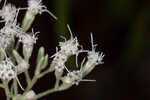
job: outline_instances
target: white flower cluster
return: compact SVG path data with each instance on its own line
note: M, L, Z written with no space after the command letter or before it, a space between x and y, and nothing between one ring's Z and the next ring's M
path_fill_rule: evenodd
M30 33L23 32L25 31L18 25L17 20L18 15L19 11L23 10L27 10L27 13L30 12L30 14L41 14L43 12L47 12L53 16L55 19L56 17L54 15L47 10L46 6L42 5L42 0L28 0L28 5L27 9L25 8L16 8L13 4L7 3L7 0L4 0L4 3L2 9L0 11L0 17L3 19L0 22L4 22L5 23L3 27L0 30L0 48L2 48L5 52L6 48L7 48L13 44L13 45L19 41L19 42L23 44L23 49L24 59L23 58L22 61L18 62L17 63L15 71L10 68L7 66L10 66L8 62L4 61L0 61L4 63L2 63L0 64L1 72L0 77L1 75L2 79L7 79L7 76L11 76L14 77L14 74L16 70L16 73L23 73L21 72L27 70L29 66L28 61L24 61L24 60L28 60L31 55L33 47L37 40L38 39L36 35L39 32L35 33L33 31ZM11 79L10 77L9 79ZM21 68L18 68L19 67ZM9 73L11 74L8 74Z
M94 51L96 50L95 44L94 46L93 42L93 37L91 33L91 36L92 50L87 50L79 49L80 46L78 42L77 37L73 38L72 33L70 30L70 29L69 25L68 28L71 34L71 39L68 40L64 42L61 42L59 43L60 49L59 51L57 50L53 60L55 64L54 63L55 67L55 71L62 72L63 72L64 68L66 69L68 73L67 74L66 76L62 76L62 81L68 84L75 85L73 84L78 85L80 81L86 81L82 78L84 78L84 76L90 73L96 65L104 63L102 61L104 57L104 55L105 54ZM73 55L76 55L76 58L80 52L81 54L82 52L86 52L87 54L87 61L84 65L84 62L85 58L81 64L81 66L80 70L75 70L71 72L68 70L65 64L68 58ZM78 66L77 60L79 59L76 59L76 64L77 68ZM91 80L86 80L89 81Z
M17 40L18 41L24 45L26 45L26 48L27 49L28 49L27 47L32 48L33 48L33 44L35 44L37 39L36 35L37 33L34 34L33 32L30 34L23 32L23 29L18 25L17 24L17 17L19 12L20 11L18 10L22 8L17 8L13 5L9 3L7 5L6 0L5 0L4 4L1 10L0 11L0 17L4 20L0 21L5 23L3 27L0 30L0 49L6 53L5 55L6 57L7 53L5 50L10 46L15 44L15 41L17 44ZM12 68L13 64L7 57L6 61L5 59L0 59L2 60L0 64L0 78L4 80L10 80L15 77L16 74L20 73L21 73L22 69L26 69L29 67L28 62L24 63L23 61L19 62L16 66L19 66L23 68ZM0 56L1 58L1 54ZM18 73L17 72L18 70Z
M30 45L34 45L32 44L36 43L37 38L36 38L34 34L32 35L26 34L28 33L23 32L22 28L21 28L17 25L15 21L16 21L17 13L17 9L14 5L10 4L7 4L3 6L2 10L0 10L0 15L5 23L5 25L0 31L0 47L4 49L8 47L13 41L14 43L15 37L19 38L19 41L23 43L23 44Z
M15 67L9 58L6 58L5 60L0 63L0 79L5 80L10 80L16 77L16 72L14 71L14 67Z
M14 43L15 38L19 38L19 42L21 42L25 45L33 46L33 44L35 44L37 39L39 39L35 36L37 35L32 33L32 35L30 34L28 34L22 31L22 30L19 26L9 23L11 24L6 24L0 31L0 47L2 47L4 49L8 47L13 41Z
M44 13L45 12L49 13L53 18L57 19L51 12L47 10L46 6L42 5L42 0L28 0L28 7L26 8L16 8L14 5L10 4L6 4L6 0L4 4L4 5L0 11L0 16L3 20L1 21L5 23L4 27L0 29L0 49L5 52L3 52L5 57L3 58L1 54L0 57L0 79L5 80L10 80L14 78L16 78L22 90L24 90L20 84L17 77L19 74L27 71L30 65L29 64L29 60L32 54L33 46L36 42L38 38L37 37L37 33L39 32L34 33L33 31L30 33L26 33L27 31L30 27L35 17L35 15ZM64 42L59 42L59 49L56 49L56 53L52 56L53 60L50 69L50 70L45 71L47 72L55 71L56 81L55 88L57 88L60 90L64 90L68 88L73 85L77 85L82 81L94 81L92 80L88 80L84 79L85 76L91 72L96 65L104 63L103 62L104 54L99 52L96 52L96 47L93 43L93 37L91 33L91 36L92 50L84 50L80 44L79 43L77 37L73 37L70 27L67 25L68 29L70 33L71 37L69 40L65 40ZM43 76L46 73L42 70L48 65L48 58L47 54L44 58L44 49L41 49L41 52L39 49L39 53L37 59L37 66L35 72L35 77L39 75L39 76ZM80 70L75 70L71 71L66 67L66 63L70 56L76 56L76 66L78 69L78 55L83 52L87 54L87 57L84 58L80 66ZM25 17L23 20L22 26L20 27L17 22L17 17L20 10L27 10ZM22 43L22 51L23 57L17 52L18 48L18 43ZM32 91L25 96L29 99L34 99L35 93ZM13 62L10 60L12 53L14 58L15 58ZM11 52L7 51L7 49L11 49ZM12 48L8 48L9 46L13 46ZM33 96L30 98L28 98L28 96ZM68 71L67 72L66 74L64 70ZM59 84L60 80L62 82ZM41 74L41 72L44 73L44 74ZM24 73L27 74L29 73ZM30 77L29 80L30 82Z

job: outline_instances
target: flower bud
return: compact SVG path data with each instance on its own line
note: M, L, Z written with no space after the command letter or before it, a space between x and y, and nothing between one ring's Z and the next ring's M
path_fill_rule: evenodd
M70 78L66 77L64 77L63 79L62 77L62 82L63 82L58 89L60 91L66 90L69 89L72 85L72 80Z
M33 49L33 45L29 45L31 46L24 44L23 47L23 54L26 61L28 61L32 54Z
M24 96L25 100L33 100L34 99L36 95L34 91L32 90L30 91Z
M20 74L28 70L29 66L29 64L25 61L23 60L16 66L17 74Z

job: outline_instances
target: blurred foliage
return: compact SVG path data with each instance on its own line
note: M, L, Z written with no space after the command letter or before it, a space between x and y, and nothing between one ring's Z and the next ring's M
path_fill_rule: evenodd
M57 42L64 41L63 37L62 39L61 36L67 38L65 39L69 39L69 37L70 37L68 33L66 24L68 24L69 20L69 6L70 8L69 3L71 1L67 0L55 0L55 2L54 2L56 6L55 5L56 13L56 14L58 18L58 23L56 23L55 31L56 33Z

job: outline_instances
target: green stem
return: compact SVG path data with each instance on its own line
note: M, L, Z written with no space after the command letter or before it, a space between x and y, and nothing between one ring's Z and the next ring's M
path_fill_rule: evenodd
M18 89L17 80L15 79L14 78L13 83L14 95L18 94Z
M10 96L11 98L9 89L8 85L8 81L5 81L4 79L3 84L4 88L7 100L10 100Z
M42 97L55 92L58 91L54 88L49 90L48 90L41 93L37 94L35 98L36 100Z
M16 46L15 45L15 50L18 50L20 43L18 39Z
M37 80L41 78L50 72L50 70L47 70L42 73L33 77L32 81L31 81L26 90L27 91L29 91L37 81Z
M58 88L59 84L59 81L61 80L57 79L55 83L55 88Z
M4 85L2 84L0 84L0 88L4 88Z
M71 0L55 0L55 6L56 4L55 8L56 10L56 14L59 18L60 16L61 23L56 23L56 26L54 30L56 31L56 42L58 42L62 41L62 38L59 36L62 36L66 38L67 40L69 37L69 35L66 29L66 26L64 27L61 26L65 26L63 25L69 22L69 1Z
M27 82L28 86L31 82L31 79L29 75L29 71L27 71L29 70L25 71L25 75Z
M38 78L41 78L50 72L50 70L47 70L45 71L40 74L39 74Z
M32 80L30 84L29 83L26 89L26 93L27 92L33 87L33 85L37 82L38 78L36 75Z

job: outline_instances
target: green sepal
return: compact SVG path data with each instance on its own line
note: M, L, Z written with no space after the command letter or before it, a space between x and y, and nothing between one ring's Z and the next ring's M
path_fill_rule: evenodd
M23 60L23 59L16 50L13 50L13 54L18 64L22 62Z

